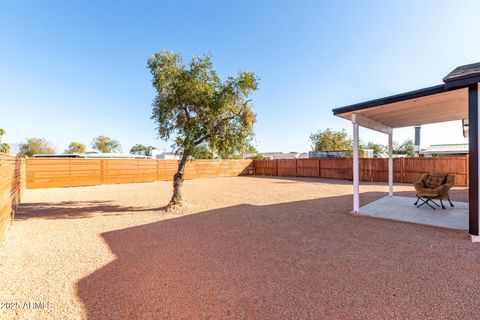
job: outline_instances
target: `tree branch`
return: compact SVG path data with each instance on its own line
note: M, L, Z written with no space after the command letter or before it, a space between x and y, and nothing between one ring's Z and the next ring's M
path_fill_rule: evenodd
M198 139L194 142L194 146L196 146L200 144L205 141L209 136L210 138L210 134L208 134Z
M182 104L182 107L185 112L185 116L186 116L188 122L191 119L190 114L190 113L186 104L184 104L186 103Z
M219 120L217 125L215 126L215 130L218 130L221 126L224 123L234 119L236 115L237 116L240 117L242 110L247 106L248 102L252 101L251 99L244 102L242 107L241 108L238 113L235 113L235 115ZM211 136L211 134L206 134L206 135L194 141L194 146L196 146L203 142ZM183 107L186 108L186 106ZM187 110L189 109L184 109Z

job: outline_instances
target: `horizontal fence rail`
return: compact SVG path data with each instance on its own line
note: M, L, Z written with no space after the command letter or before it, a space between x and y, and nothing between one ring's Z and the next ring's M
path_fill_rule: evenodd
M11 156L0 154L0 243L2 242L6 231L10 225L13 217L18 207L24 185L24 162L22 159Z
M321 158L317 159L290 159L268 160L254 160L254 167L255 175L266 176L303 177L325 178L332 179L352 179L353 171L353 162L351 158ZM432 172L445 172L455 175L455 186L468 186L468 157L449 157L447 158L393 158L393 164L394 182L401 183L413 183L417 181L423 173ZM362 158L359 163L360 167L360 180L370 182L384 182L388 181L388 159L380 158Z
M105 184L145 182L172 180L178 168L178 160L125 159L91 159L39 158L27 158L26 163L26 188L30 189L37 188L48 188L82 186ZM223 177L253 174L253 160L195 160L187 162L185 170L185 179L191 179L209 177Z

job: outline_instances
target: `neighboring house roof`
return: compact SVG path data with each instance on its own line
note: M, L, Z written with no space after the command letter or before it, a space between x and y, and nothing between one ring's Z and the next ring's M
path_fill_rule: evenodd
M83 158L110 159L146 159L150 157L145 156L129 154L111 153L89 153L87 154L37 154L32 156L35 158Z
M261 152L258 154L261 154L264 158L279 159L295 159L300 157L304 158L308 157L308 153L303 153L291 152L287 153L281 152ZM246 153L245 158L250 158L256 155L258 153L253 153L251 154L247 154Z
M425 149L420 151L421 154L468 154L469 151L468 144L435 144L437 145L432 145Z

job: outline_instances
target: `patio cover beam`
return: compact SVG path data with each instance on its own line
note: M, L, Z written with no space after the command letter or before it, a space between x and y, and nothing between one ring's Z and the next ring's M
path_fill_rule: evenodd
M360 182L359 161L359 126L361 126L384 133L388 135L388 188L389 196L393 196L393 128L387 126L381 123L358 114L352 114L351 120L353 127L353 201L353 213L359 213L359 186Z
M356 123L363 127L367 128L387 134L391 134L394 130L392 128L372 119L366 117L362 115L354 113L352 116L352 123Z

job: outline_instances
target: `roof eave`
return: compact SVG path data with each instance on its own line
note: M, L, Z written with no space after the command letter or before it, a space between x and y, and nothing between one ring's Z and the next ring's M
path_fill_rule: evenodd
M480 82L480 75L476 75L478 76L470 77L459 77L445 82L445 88L448 89L455 89L463 87L467 87L470 85L475 84Z
M334 115L341 115L341 114L370 108L393 103L427 96L444 92L451 90L450 88L446 88L444 84L434 86L420 89L417 90L399 94L377 99L355 104L337 108L332 109Z

